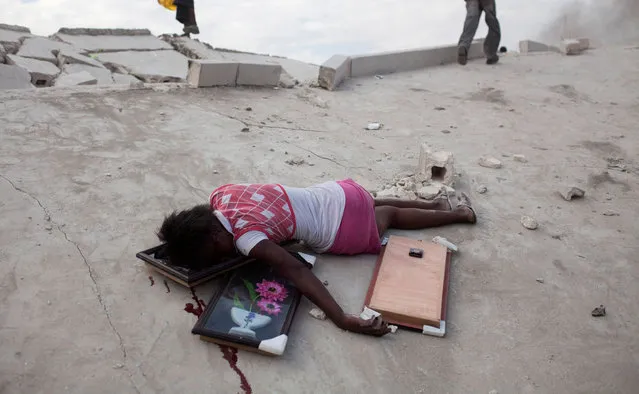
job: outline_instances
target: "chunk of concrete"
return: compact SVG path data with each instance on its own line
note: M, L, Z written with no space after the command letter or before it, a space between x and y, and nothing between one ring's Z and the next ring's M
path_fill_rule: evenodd
M582 53L581 45L579 41L580 40L572 39L566 39L561 42L560 48L562 53L566 55L578 55Z
M478 164L482 167L494 169L498 169L502 167L502 165L501 161L493 157L489 156L483 156L478 160Z
M247 63L240 63L238 69L237 79L236 81L237 85L254 86L277 86L279 82L282 69L281 65L277 64L264 63L260 62L251 62Z
M88 56L83 55L73 50L63 49L58 52L57 59L59 67L63 67L66 64L82 64L91 66L99 68L106 68L103 64L96 60Z
M69 44L78 49L87 52L104 52L127 51L147 51L168 50L172 49L171 45L152 35L73 35L61 33L56 33L53 38Z
M63 71L67 74L79 73L84 71L88 73L97 79L97 85L110 85L114 84L114 82L111 71L105 68L99 68L82 64L67 64L63 67Z
M25 27L13 25L0 24L0 44L2 44L7 52L7 53L12 54L16 54L20 48L22 40L26 37L32 37L29 29Z
M351 64L352 62L350 57L341 55L334 55L320 66L318 80L319 86L330 91L335 90L345 79L350 77L351 73Z
M444 151L432 151L427 144L422 144L420 147L420 153L419 162L416 174L416 179L420 182L436 181L446 185L450 185L454 183L455 170L454 167L454 158L452 152Z
M0 64L0 90L11 89L30 89L35 87L31 83L31 77L29 73L24 69L18 66L11 65Z
M62 50L67 51L76 51L71 45L56 41L55 41L40 37L33 37L25 39L17 54L17 55L28 58L51 62L55 65L58 65L58 60L56 54L57 53Z
M458 45L451 45L400 51L385 52L376 54L364 55L355 56L351 57L351 77L356 77L378 75L404 71L408 71L454 63L457 61L458 49ZM468 60L483 57L483 39L473 41L468 52Z
M522 54L537 52L560 52L559 48L554 46L549 45L539 42L531 40L524 40L519 42L519 49Z
M578 38L577 41L579 41L580 47L581 50L584 51L589 49L590 47L590 42L588 38Z
M85 71L69 74L64 73L59 76L55 82L55 86L66 86L89 85L97 85L97 78Z
M31 80L32 84L38 87L43 87L50 86L55 78L60 73L60 69L56 66L49 62L34 59L26 58L16 55L10 55L12 54L6 56L8 64L19 66L28 72L31 76Z
M152 83L163 82L183 82L187 79L188 65L188 58L178 52L171 50L162 50L158 51L133 51L102 53L97 55L97 60L108 66L119 66L125 69L129 73L146 82Z
M3 45L1 43L0 46L0 63L4 63L5 61L6 51Z
M214 60L189 60L189 69L187 79L190 86L197 87L231 86L235 86L238 73L239 65L237 62L229 62Z
M129 86L142 84L142 81L141 81L134 76L132 75L127 74L113 73L112 76L113 80L115 84L125 85L129 85Z
M570 200L581 198L585 196L585 192L583 189L576 187L568 187L570 188L566 188L559 191L558 192L562 197L563 199L567 201L572 201Z

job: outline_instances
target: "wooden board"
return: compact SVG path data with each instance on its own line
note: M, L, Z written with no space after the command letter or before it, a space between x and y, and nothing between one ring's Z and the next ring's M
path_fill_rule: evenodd
M199 335L200 339L264 354L280 355L284 352L290 328L301 298L301 293L288 281L278 275L268 264L259 261L255 261L236 269L230 273L218 292L213 296L192 330L193 334ZM307 265L309 269L313 267L300 253L288 252ZM274 290L269 293L268 289Z
M365 303L370 308L382 314L384 319L395 324L420 329L425 325L439 328L441 320L445 319L445 303L448 255L448 249L441 245L397 236L390 236L388 243L380 255ZM419 258L409 256L409 251L412 247L424 250L423 256Z

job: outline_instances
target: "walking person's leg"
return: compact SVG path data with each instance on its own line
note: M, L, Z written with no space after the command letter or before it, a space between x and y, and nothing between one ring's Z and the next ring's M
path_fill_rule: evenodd
M467 15L464 24L463 31L460 37L458 47L458 63L464 66L467 62L469 49L478 27L481 14L481 10L479 0L466 0Z
M177 6L176 17L177 20L184 25L183 32L184 30L185 35L194 34L199 34L199 29L197 25L195 14L194 5L194 0L174 0L174 4Z
M487 64L494 64L498 62L499 58L497 53L501 38L501 34L500 25L496 13L496 7L495 0L481 0L481 5L485 13L485 21L489 30L484 43L484 50L487 60Z

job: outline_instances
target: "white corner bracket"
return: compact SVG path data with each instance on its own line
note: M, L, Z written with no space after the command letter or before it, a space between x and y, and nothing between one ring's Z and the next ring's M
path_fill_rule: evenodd
M422 334L427 335L439 337L444 337L446 334L446 323L443 319L440 322L440 327L438 328L426 325L423 326L423 329Z
M276 337L266 340L260 342L258 349L263 352L274 355L279 356L283 354L287 344L288 336L283 334Z

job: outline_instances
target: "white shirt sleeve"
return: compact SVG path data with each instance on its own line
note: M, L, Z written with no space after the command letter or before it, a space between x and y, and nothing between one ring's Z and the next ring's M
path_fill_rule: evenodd
M242 255L248 256L251 250L260 242L268 239L267 235L260 231L249 231L238 238L235 242L236 247Z

